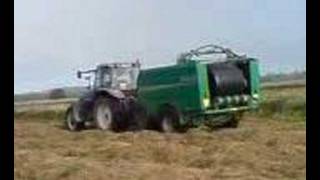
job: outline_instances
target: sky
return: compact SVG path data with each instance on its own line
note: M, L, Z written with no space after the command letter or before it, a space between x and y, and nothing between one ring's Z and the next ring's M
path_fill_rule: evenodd
M122 61L130 62L140 58L143 68L154 67L167 64L173 64L178 54L205 44L218 44L232 49L237 53L260 59L262 73L275 72L287 72L304 69L306 65L306 0L300 0L222 0L85 0L14 0L14 93L42 90L63 86L86 85L86 81L76 79L76 71L79 69L83 70L93 68L99 63L118 62Z

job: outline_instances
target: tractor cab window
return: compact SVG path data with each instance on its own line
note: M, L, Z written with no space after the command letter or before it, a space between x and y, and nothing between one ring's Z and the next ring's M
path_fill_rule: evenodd
M96 75L95 82L95 87L97 88L101 88L101 87L105 88L109 88L111 87L112 79L111 74L112 76L110 68L105 67L107 68L99 68Z
M113 83L112 83L111 87L116 89L127 90L134 89L136 88L136 84L138 73L139 72L138 69L130 67L131 68L126 68L120 67L113 70L115 71L112 74L112 79Z
M136 89L136 83L139 71L139 69L135 67L101 67L97 69L94 86L96 88L110 88L124 90L129 90Z

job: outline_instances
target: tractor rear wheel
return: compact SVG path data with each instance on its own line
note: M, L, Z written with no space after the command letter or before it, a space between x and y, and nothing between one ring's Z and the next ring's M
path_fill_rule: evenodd
M94 118L97 129L98 128L101 130L111 130L113 129L114 121L114 116L112 108L111 100L106 98L103 98L103 97L96 100L94 108Z
M85 125L83 122L77 122L75 119L74 115L73 108L69 108L66 113L65 120L65 126L68 130L73 131L79 131L83 129L84 129Z

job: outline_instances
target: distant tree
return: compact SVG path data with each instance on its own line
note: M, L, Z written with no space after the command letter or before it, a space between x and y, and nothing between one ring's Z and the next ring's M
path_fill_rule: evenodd
M306 77L306 72L305 70L301 71L295 70L297 71L295 71L288 73L270 73L265 75L261 77L261 81L264 82L278 82L283 81L298 80L305 79Z
M49 99L55 99L66 98L66 94L64 90L59 88L60 89L54 89L50 91L49 95Z

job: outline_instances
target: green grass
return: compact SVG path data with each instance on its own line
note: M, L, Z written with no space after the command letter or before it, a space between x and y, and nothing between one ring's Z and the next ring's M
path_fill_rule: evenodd
M266 101L261 104L260 110L258 113L258 115L269 117L274 117L274 118L282 120L282 119L289 120L301 120L305 121L306 119L306 101L303 99L296 98L298 99L282 99L276 100Z
M253 114L264 117L269 117L273 119L281 120L294 121L306 121L306 100L305 87L300 87L298 88L279 88L267 90L263 90L263 99L260 107L258 112Z

